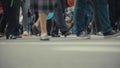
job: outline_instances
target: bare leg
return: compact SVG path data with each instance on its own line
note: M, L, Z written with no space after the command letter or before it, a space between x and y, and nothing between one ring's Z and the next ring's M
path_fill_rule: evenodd
M46 14L44 12L40 12L42 13L39 13L39 18L40 22L39 20L40 25L41 35L44 35L42 34L47 35L47 31L46 27L47 29L46 24Z
M45 26L47 26L46 22L47 24L46 18L46 14L44 12L40 12L39 14L39 18L40 22L39 20L40 26L41 36L41 40L49 40L47 32L47 27Z

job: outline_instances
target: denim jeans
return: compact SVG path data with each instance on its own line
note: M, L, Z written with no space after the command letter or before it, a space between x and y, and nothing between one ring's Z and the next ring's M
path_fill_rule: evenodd
M91 0L93 3L95 8L92 8L97 11L93 13L96 14L94 13L98 14L96 15L98 18L100 24L101 30L103 33L107 32L112 30L110 23L109 17L107 4L107 0ZM83 31L85 31L85 21L86 23L85 19L87 12L87 4L88 6L87 1L91 1L89 0L76 0L75 2L74 17L74 22L76 26L76 34L79 34Z
M23 29L24 31L28 31L29 22L28 21L28 11L30 8L30 0L26 0L22 1L22 6L21 4L22 8L23 20Z

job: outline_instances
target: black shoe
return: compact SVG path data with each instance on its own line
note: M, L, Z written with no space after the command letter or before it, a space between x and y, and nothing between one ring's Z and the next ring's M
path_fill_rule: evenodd
M4 35L4 33L0 33L0 37L3 37Z
M58 34L57 34L54 33L50 35L53 37L60 37L60 35Z
M102 34L105 36L103 37L107 39L107 38L111 38L115 37L120 36L120 32L110 31Z
M22 36L20 35L16 35L16 38L22 38Z
M71 34L71 32L67 31L63 32L62 31L62 35L66 37L67 36Z
M15 39L18 38L14 35L6 35L6 39Z
M36 35L40 33L40 32L34 24L32 27L32 31L34 35Z

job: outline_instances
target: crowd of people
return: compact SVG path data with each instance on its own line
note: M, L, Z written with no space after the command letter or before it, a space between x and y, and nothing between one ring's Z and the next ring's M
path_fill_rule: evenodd
M73 34L77 36L78 37L89 39L91 34L95 34L96 35L101 33L105 38L109 38L119 36L120 34L120 15L119 10L120 12L120 6L119 8L120 1L118 0L74 0L74 5L71 7L67 7L67 0L0 0L0 37L6 36L6 39L13 39L22 38L22 36L26 36L28 37L33 35L40 36L40 40L49 40L49 36L55 37L59 37L62 35L66 37L67 36Z

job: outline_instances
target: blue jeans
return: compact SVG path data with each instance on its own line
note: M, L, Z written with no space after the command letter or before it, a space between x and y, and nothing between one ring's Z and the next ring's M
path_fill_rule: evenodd
M97 14L96 17L97 15L100 24L101 30L104 34L105 33L108 32L112 30L110 23L108 11L107 4L107 0L90 0L94 3L94 7L96 7L93 9L97 11L93 13L96 13ZM91 1L89 0L76 0L75 2L74 17L74 22L76 26L76 34L78 35L83 31L85 31L85 21L86 23L85 19L87 12L87 4L88 6L87 1Z
M24 31L28 31L29 26L28 28L29 24L28 19L28 11L30 8L30 0L25 0L23 1L21 6L22 6L23 19L23 29Z

